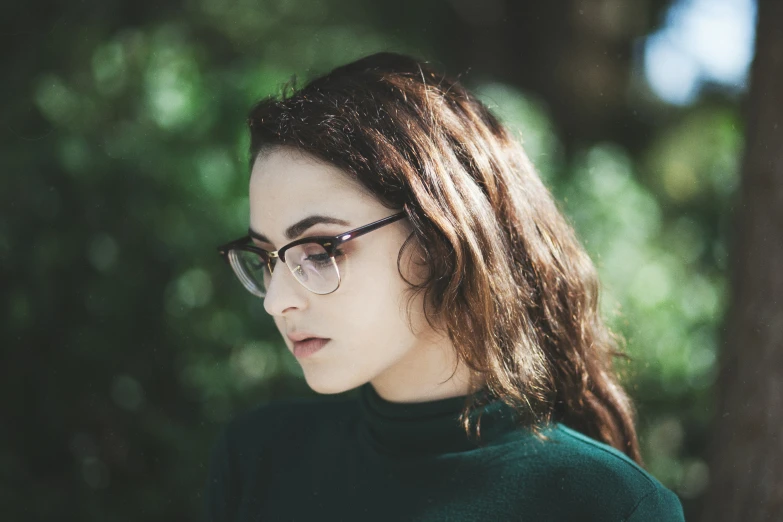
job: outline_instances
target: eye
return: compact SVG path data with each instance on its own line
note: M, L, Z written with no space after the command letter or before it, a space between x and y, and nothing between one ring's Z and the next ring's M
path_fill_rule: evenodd
M248 256L249 260L254 266L260 268L265 267L270 260L273 267L275 266L277 259L275 258L270 258L266 253L268 249L264 247L262 247L255 243L249 243L249 245L262 251L254 250L250 256L251 252L248 252Z
M305 245L302 248L302 260L321 266L325 266L331 263L330 255L325 251L323 247L314 243ZM341 258L344 254L341 249L336 249L334 253L334 258Z
M253 269L264 269L266 266L265 258L258 254L253 256L249 256L249 263Z
M320 265L325 265L330 263L330 256L326 253L319 254L314 254L307 256L306 260L314 263Z

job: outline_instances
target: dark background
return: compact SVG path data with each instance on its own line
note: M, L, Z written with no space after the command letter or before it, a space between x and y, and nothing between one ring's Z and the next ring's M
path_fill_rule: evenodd
M699 513L710 483L708 449L724 319L729 302L728 261L744 141L747 70L752 58L756 5L749 0L434 1L416 2L189 0L167 2L18 2L2 7L2 125L0 129L0 290L2 310L0 377L0 512L4 521L53 520L105 521L200 520L208 450L221 423L254 404L283 397L312 395L259 300L246 293L217 255L216 246L243 233L248 219L245 116L253 101L275 92L295 73L301 80L380 49L406 52L430 60L474 89L517 133L597 264L604 286L601 305L611 325L625 336L633 362L625 382L638 405L640 438L648 470L681 497L688 519Z

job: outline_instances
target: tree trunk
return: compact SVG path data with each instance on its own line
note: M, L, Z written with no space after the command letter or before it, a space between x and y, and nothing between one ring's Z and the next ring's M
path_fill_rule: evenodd
M727 318L718 388L719 392L710 457L710 485L703 512L703 521L752 522L783 520L783 379L783 28L783 3L778 0L759 0L756 55L752 66L747 108L746 146L742 168L742 181L732 240L731 302Z

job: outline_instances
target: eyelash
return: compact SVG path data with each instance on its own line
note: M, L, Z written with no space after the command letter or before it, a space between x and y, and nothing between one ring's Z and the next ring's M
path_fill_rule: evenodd
M334 256L337 262L339 262L341 257L342 257L346 254L345 253L342 248L338 248L335 250L335 254Z

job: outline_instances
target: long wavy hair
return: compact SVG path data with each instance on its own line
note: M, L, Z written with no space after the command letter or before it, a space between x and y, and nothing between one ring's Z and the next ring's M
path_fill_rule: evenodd
M255 103L249 115L251 169L256 158L279 146L293 147L340 168L390 209L404 209L413 228L398 257L398 270L404 249L412 244L421 249L426 277L419 285L406 280L413 295L424 291L424 312L430 325L447 333L459 357L475 374L474 386L490 393L470 395L460 416L466 431L481 431L472 414L483 402L499 398L519 412L539 436L541 427L555 420L620 450L641 465L633 402L617 381L613 358L628 356L619 349L623 339L608 328L599 313L599 282L595 267L521 146L485 105L455 79L441 73L427 63L398 53L380 52L336 68L298 88L294 78L279 93Z

